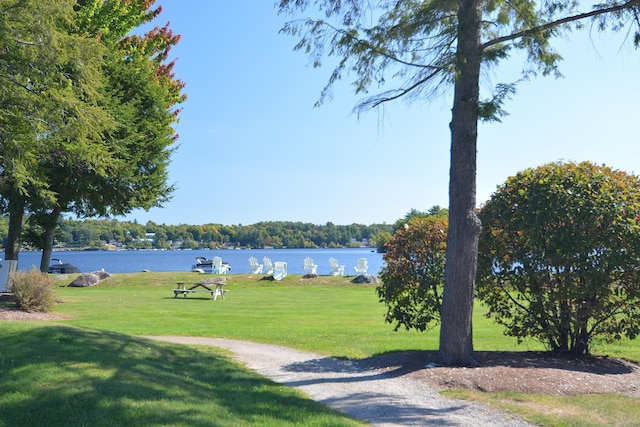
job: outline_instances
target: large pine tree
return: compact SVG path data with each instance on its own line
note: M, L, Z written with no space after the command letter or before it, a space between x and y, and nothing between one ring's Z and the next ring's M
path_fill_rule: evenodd
M486 101L481 99L479 86L482 67L496 66L500 61L508 59L513 51L523 50L527 57L526 77L537 73L559 75L557 66L561 57L550 47L552 38L571 29L583 27L582 22L588 19L597 20L597 28L630 31L637 46L640 42L638 24L639 0L593 4L590 11L581 13L578 9L582 4L570 1L543 1L465 0L449 1L417 0L280 0L279 12L297 14L315 5L324 17L292 21L283 28L284 32L299 38L297 49L310 53L314 65L320 65L325 55L337 57L338 61L321 96L321 101L330 93L331 85L348 73L355 74L355 93L366 93L372 85L390 86L390 82L400 82L397 86L363 99L355 108L358 112L401 98L426 101L441 93L442 88L453 87L453 105L451 123L451 162L449 192L449 229L445 275L445 286L441 316L440 361L447 365L474 365L471 321L480 222L476 214L476 163L478 120L499 120L504 100L515 92L515 83L500 83Z

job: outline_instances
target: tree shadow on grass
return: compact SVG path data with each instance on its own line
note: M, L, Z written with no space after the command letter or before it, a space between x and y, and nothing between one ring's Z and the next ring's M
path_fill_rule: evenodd
M275 425L310 425L318 417L323 417L334 412L246 369L228 359L221 350L155 342L112 332L60 326L36 327L6 323L0 330L0 425L97 426L165 425L214 426L255 425L261 423ZM354 425L346 418L343 425Z

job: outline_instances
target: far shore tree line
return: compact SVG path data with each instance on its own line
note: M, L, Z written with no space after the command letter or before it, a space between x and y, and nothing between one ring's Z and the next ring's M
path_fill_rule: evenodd
M135 221L120 221L113 219L88 219L84 220L60 219L57 224L53 248L82 249L171 249L262 248L312 248L327 247L331 248L370 247L374 250L379 242L387 242L397 224L380 224L364 225L360 224L336 225L330 222L323 225L299 222L275 221L261 222L249 225L227 225L215 224L193 225L172 225L160 224L150 221L145 224L140 224ZM38 242L39 231L30 226L27 219L22 239L23 243L23 250L40 249ZM0 216L0 245L6 245L8 230L8 218Z

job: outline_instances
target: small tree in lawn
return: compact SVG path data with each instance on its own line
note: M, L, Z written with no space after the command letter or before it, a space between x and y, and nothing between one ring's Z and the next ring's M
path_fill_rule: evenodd
M386 322L395 323L395 331L403 326L407 329L415 329L423 331L439 323L444 281L444 271L447 231L447 217L428 217L418 216L411 220L395 233L387 245L387 251L384 258L386 264L381 273L382 283L377 289L378 296L388 307Z
M480 238L477 288L478 296L489 306L489 314L506 327L506 333L521 340L526 337L537 338L554 352L580 356L589 354L594 337L617 340L624 336L633 339L640 331L640 180L635 176L585 162L581 163L553 163L518 173L499 188L480 212L483 228Z

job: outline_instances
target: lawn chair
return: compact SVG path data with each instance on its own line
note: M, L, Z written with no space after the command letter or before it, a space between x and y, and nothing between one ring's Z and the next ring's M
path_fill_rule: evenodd
M358 265L354 267L357 274L359 275L363 275L367 274L368 266L368 262L366 258L359 258L357 264Z
M304 259L304 269L305 275L313 275L317 274L317 265L313 263L313 259L309 257L308 257Z
M254 257L250 257L249 260L249 274L261 274L263 271L263 265L258 263L257 259Z
M331 269L331 273L333 276L344 275L344 271L345 267L344 265L338 265L338 261L334 258L332 256L329 260L330 267Z
M271 259L265 256L263 259L264 270L264 274L269 275L273 275L274 269Z
M276 261L274 264L274 271L273 276L274 280L282 280L287 274L287 264L286 262L282 262Z
M213 257L212 260L212 271L210 271L214 274L225 274L230 270L230 266L228 264L224 263L220 257Z

